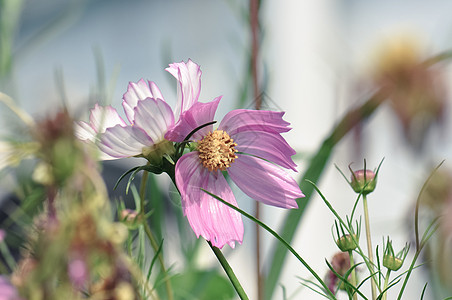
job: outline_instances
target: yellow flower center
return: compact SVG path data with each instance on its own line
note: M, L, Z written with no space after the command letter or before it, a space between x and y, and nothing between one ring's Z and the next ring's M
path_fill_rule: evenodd
M198 142L198 147L199 157L204 167L210 171L214 171L219 170L223 171L231 165L237 157L235 154L237 151L234 147L238 145L232 141L234 140L224 131L220 130L216 130L207 134L203 139Z

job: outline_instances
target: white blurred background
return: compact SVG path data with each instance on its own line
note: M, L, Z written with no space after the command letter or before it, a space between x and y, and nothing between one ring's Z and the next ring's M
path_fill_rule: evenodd
M14 46L14 59L9 79L2 82L1 89L16 99L27 112L44 118L62 103L56 78L63 79L67 104L75 115L86 119L89 107L98 101L110 103L121 111L122 94L126 91L128 82L144 78L156 82L169 104L174 105L176 97L176 82L164 69L170 63L190 59L201 65L202 79L201 101L209 101L219 95L223 95L218 118L238 105L248 68L246 64L250 46L250 34L246 16L249 4L236 0L134 0L130 1L106 0L64 1L54 0L24 1ZM308 156L313 154L338 120L347 110L365 99L366 91L360 85L368 73L372 55L379 42L397 32L415 33L431 55L452 47L452 2L447 0L373 1L291 0L285 1L263 0L261 8L262 43L259 68L267 80L265 96L268 106L286 111L285 119L292 124L293 130L285 136L296 150ZM446 120L442 130L429 134L422 153L416 153L403 141L402 131L389 106L384 105L361 128L361 151L356 150L356 135L350 133L336 148L320 183L320 189L342 215L350 213L355 196L333 165L337 164L345 173L350 162L355 169L361 168L365 157L369 168L376 168L384 157L376 193L369 195L370 215L374 246L389 234L398 250L410 239L408 228L413 221L411 210L421 186L433 166L446 159L445 165L450 167L451 150L450 123ZM337 250L330 233L334 218L319 197L315 196L308 207L293 244L295 248L321 276L328 271L324 259L330 260ZM226 254L251 299L256 299L254 255L254 225L246 220L244 243ZM324 299L300 285L299 277L310 278L309 274L293 256L288 254L281 281L289 296L296 292L294 299ZM428 275L422 268L415 271L404 299L418 299ZM262 215L263 221L277 230L283 220L284 210L265 206ZM263 231L263 269L268 266L267 258L273 238ZM251 213L255 204L237 190L238 206ZM202 260L205 265L217 264L212 255L207 250ZM306 170L307 161L298 160L300 174ZM277 288L273 299L283 299L282 289ZM429 286L425 299L435 299ZM247 97L244 105L252 107L252 97ZM450 83L450 76L445 78L446 86ZM178 267L176 256L171 263Z

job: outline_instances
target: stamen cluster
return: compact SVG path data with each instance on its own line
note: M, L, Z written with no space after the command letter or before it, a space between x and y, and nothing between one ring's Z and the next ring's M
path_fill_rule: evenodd
M234 140L224 131L222 130L214 130L213 132L209 132L203 139L198 142L198 150L202 165L210 171L214 171L219 170L223 171L231 165L237 157L235 153L238 151L234 147L238 145L232 141Z

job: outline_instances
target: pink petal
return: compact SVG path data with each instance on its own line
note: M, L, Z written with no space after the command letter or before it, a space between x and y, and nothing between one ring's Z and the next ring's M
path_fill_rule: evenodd
M127 92L123 96L123 102L122 104L126 115L130 123L133 124L134 110L135 107L138 103L138 101L148 98L160 99L164 100L164 99L159 89L155 83L148 80L148 84L144 79L140 79L137 83L129 82Z
M254 155L265 159L284 167L296 171L296 165L290 157L296 153L280 134L272 133L261 131L243 131L245 132L240 132L232 136L235 143L237 143L236 149L240 152Z
M178 142L182 142L192 130L202 125L213 121L215 114L217 108L222 96L221 96L214 99L213 101L206 103L197 102L188 110L181 115L179 120L174 127L169 130L165 136L166 139L171 141ZM204 136L210 131L212 131L213 126L209 125L197 131L191 138L191 140L200 140Z
M243 225L240 214L209 195L201 190L202 188L218 196L233 205L237 206L235 198L222 173L218 171L216 172L210 172L200 164L197 152L191 152L181 157L176 164L175 175L177 186L181 194L181 200L184 212L189 222L197 237L202 236L211 242L213 246L221 248L226 244L235 247L235 241L242 242L243 236Z
M83 141L88 141L95 142L97 133L96 132L91 126L91 125L83 121L79 121L74 123L74 136Z
M178 80L178 86L177 90L178 100L176 106L175 114L177 119L182 113L190 108L193 104L197 102L199 97L201 86L201 71L199 65L193 62L189 59L187 63L183 62L170 64L168 68L165 69L171 74Z
M240 189L250 197L258 201L271 205L284 208L297 208L298 206L295 199L304 197L296 181L292 178L283 170L279 167L271 163L261 159L247 155L241 154L237 154L238 158L231 165L227 170L231 178Z
M95 103L95 107L91 110L90 117L90 124L96 133L104 133L107 128L116 126L117 125L126 126L126 124L122 118L120 117L115 108L111 106L107 106L103 107Z
M153 145L153 141L144 131L139 128L132 126L122 127L119 125L107 129L101 137L101 141L99 147L103 152L113 157L118 158L129 157L141 154L144 147L148 147Z
M151 139L156 143L157 143L164 139L164 136L168 129L174 125L174 117L173 112L170 106L164 101L160 99L147 98L147 99L140 101L137 105L134 110L134 121L136 126L144 130Z
M248 131L260 131L278 133L286 132L291 129L287 126L291 124L281 119L285 112L283 112L252 110L242 109L239 109L228 112L219 125L219 129L224 130L231 136L239 132Z

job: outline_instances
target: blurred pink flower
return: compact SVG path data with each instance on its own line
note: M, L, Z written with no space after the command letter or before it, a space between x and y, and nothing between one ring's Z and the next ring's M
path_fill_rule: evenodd
M15 286L11 284L11 283L8 278L2 275L0 275L0 300L19 300L23 299L19 297L19 294Z
M6 236L6 231L2 229L0 229L0 243L3 242Z
M120 117L117 110L110 106L103 107L96 104L91 111L89 124L82 121L77 123L76 134L79 139L99 142L99 147L102 153L100 158L105 160L137 156L142 156L149 159L154 152L157 158L167 151L171 151L172 147L164 138L165 133L175 125L175 116L177 120L180 115L199 100L201 71L199 66L190 60L188 62L172 63L166 70L178 80L178 97L175 115L170 107L165 101L158 87L154 82L141 79L136 83L130 82L127 91L123 96L122 104L128 123Z
M85 261L80 258L75 258L70 261L68 265L68 275L71 281L76 289L81 289L87 280L89 275L87 266L86 265Z
M253 199L271 205L284 208L298 208L295 199L304 197L296 181L287 174L280 166L296 171L296 165L290 157L296 153L280 134L289 131L288 123L281 119L284 113L269 111L260 111L240 109L229 112L221 122L217 130L213 130L212 125L204 127L196 132L192 139L197 141L196 150L183 155L178 161L175 168L175 178L177 186L181 194L183 210L192 228L197 236L202 236L216 247L222 248L226 243L234 247L235 241L242 242L243 234L243 225L240 214L204 192L200 189L206 190L237 206L235 198L221 171L226 171L234 183L244 192ZM180 122L187 125L169 131L166 135L168 139L180 142L191 130L212 120L219 103L219 99L208 103L197 103L190 109L186 111Z

